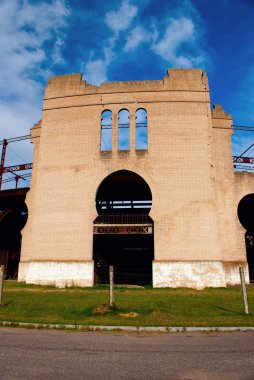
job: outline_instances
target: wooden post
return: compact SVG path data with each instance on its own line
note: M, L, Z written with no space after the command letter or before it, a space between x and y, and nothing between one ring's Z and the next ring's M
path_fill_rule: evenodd
M242 295L243 299L244 307L245 314L249 314L248 301L246 287L244 272L243 267L239 267L240 278L241 280Z
M3 289L4 273L4 265L0 265L0 306L2 305L3 293Z
M110 307L113 307L114 305L114 296L113 292L114 280L114 275L113 266L110 266L109 269L109 276L110 292Z

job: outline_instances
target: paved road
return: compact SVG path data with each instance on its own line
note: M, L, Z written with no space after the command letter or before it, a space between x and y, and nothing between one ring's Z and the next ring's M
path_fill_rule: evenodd
M162 334L90 333L24 330L14 329L0 329L0 380L61 379L81 379L90 380L111 379L182 380L215 380L220 379L231 380L254 380L254 333L212 333L208 334L194 333Z

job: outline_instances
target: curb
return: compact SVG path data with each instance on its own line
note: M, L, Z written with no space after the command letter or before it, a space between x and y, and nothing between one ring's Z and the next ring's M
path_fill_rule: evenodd
M154 327L132 326L114 326L92 325L84 325L62 324L44 324L34 323L20 322L0 321L0 327L17 327L31 329L63 330L91 331L115 331L138 332L156 332L169 333L192 332L233 332L237 331L246 332L254 332L254 327L247 326L237 327L173 327L165 326Z

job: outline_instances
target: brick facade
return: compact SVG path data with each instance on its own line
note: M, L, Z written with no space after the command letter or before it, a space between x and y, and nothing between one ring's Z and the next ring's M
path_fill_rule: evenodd
M217 105L211 112L208 80L205 73L197 69L168 69L168 75L161 80L153 81L103 83L100 87L93 86L82 80L80 73L51 78L45 90L42 121L31 129L31 140L34 145L34 162L31 189L27 197L29 213L28 222L23 231L21 259L18 280L32 283L72 285L93 285L93 222L96 217L95 199L97 188L106 176L118 170L129 170L138 174L146 181L152 191L152 206L150 214L154 222L154 247L153 286L187 286L199 288L207 286L223 286L239 282L238 269L239 264L244 266L248 277L244 236L245 231L237 219L237 205L243 196L253 191L254 177L252 173L234 173L231 148L232 118ZM130 150L120 152L117 147L117 117L120 109L127 109L130 113ZM146 109L148 124L148 148L144 150L135 150L135 111L140 108ZM101 112L111 110L113 115L112 132L113 137L112 152L101 152L100 145ZM65 269L58 270L59 264Z

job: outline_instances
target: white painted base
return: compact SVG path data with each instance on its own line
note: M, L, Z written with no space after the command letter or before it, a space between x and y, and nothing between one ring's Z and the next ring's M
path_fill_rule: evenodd
M245 280L247 284L250 282L249 277L249 272L248 263L234 263L230 262L228 263L224 262L223 264L224 268L226 281L227 285L236 285L241 283L239 271L239 267L242 266L244 270Z
M223 264L223 262L217 261L195 261L181 262L153 261L153 287L157 288L160 287L169 287L173 288L184 287L199 289L202 289L206 287L226 287L226 285L235 285L240 283L239 269L239 265L244 266L246 283L249 283L248 264L230 263Z
M239 263L229 262L225 263L218 261L201 261L183 262L153 261L153 287L157 288L162 287L169 287L173 288L184 287L199 289L207 287L226 287L226 285L235 285L240 284L239 267L240 265L244 267L246 283L249 283L248 263ZM90 287L94 285L94 261L86 262L20 262L19 269L18 281L29 284L52 285L60 288L73 286Z
M25 282L28 284L51 285L61 288L73 286L89 287L93 286L94 282L94 264L93 260L88 262L34 262L20 263L19 266L18 282Z

